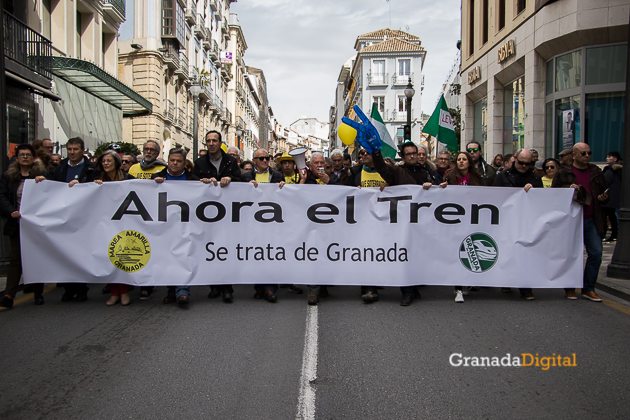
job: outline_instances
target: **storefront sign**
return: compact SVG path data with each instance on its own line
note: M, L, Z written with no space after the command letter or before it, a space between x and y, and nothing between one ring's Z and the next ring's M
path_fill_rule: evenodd
M514 40L509 40L509 41L502 45L498 50L498 62L501 63L511 57L515 55L515 44Z
M468 73L468 84L471 85L475 83L477 81L481 79L481 70L480 66L476 66L469 72Z
M222 63L231 64L233 60L232 59L232 52L226 52L224 51L220 53L220 62Z

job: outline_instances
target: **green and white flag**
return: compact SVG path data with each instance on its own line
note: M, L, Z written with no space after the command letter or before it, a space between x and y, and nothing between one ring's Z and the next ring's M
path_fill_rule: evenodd
M459 146L456 135L454 130L454 126L451 115L443 95L442 95L432 115L423 129L423 133L426 133L437 138L436 149L437 152L437 143L439 143L453 151L459 151Z
M381 117L376 103L374 103L372 108L371 115L371 121L373 125L377 130L382 142L382 146L381 153L383 157L389 157L395 159L397 152L396 147Z

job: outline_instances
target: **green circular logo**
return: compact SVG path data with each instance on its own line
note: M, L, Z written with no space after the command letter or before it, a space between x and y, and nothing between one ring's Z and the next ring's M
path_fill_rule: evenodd
M482 233L474 233L465 237L460 246L460 260L464 267L470 271L476 273L481 273L490 270L495 264L498 259L498 247L493 238L486 234Z

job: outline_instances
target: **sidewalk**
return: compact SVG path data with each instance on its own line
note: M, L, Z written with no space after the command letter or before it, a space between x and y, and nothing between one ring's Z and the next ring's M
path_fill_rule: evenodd
M630 302L630 280L608 278L606 275L607 267L611 260L616 242L614 243L603 243L603 249L602 264L600 268L598 279L596 287L597 289L610 294L627 301ZM5 290L6 281L6 277L0 275L0 291ZM585 262L586 260L586 254L585 256Z

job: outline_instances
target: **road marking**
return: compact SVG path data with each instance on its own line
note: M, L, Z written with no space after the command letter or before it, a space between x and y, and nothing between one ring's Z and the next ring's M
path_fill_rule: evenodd
M622 312L626 314L630 315L630 308L626 306L611 300L604 298L603 301L604 304L612 308Z
M18 305L27 301L34 299L34 294L30 293L30 294L25 295L20 298L16 299L14 299L14 306ZM49 284L44 288L43 293L46 293L56 288L56 284ZM6 310L9 308L0 308L0 311Z
M318 306L308 306L307 313L303 357L300 384L300 389L296 419L305 420L310 420L315 419L316 397L316 393L311 383L317 378L318 333Z

